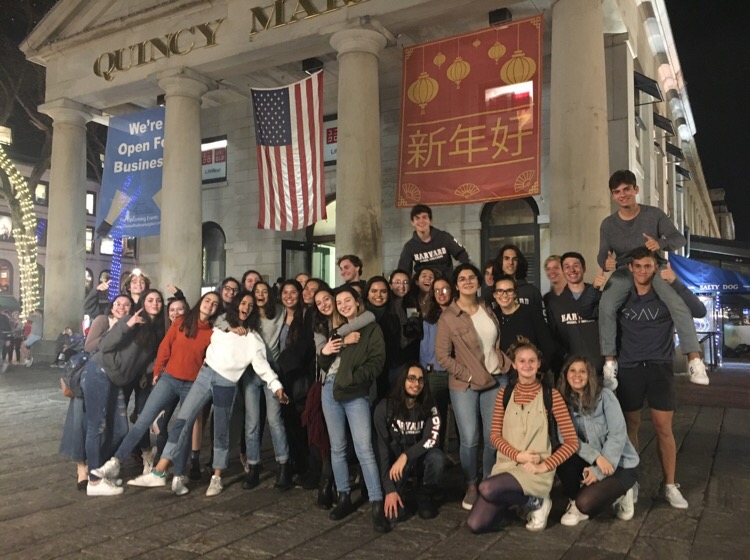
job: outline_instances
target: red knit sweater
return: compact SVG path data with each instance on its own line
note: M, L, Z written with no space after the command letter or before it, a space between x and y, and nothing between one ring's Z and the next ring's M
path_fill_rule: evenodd
M558 390L552 389L552 413L557 423L563 441L561 446L550 455L543 463L550 470L554 470L578 450L578 440L576 432L566 405ZM504 415L503 398L505 387L497 395L491 429L491 442L494 447L513 461L517 461L517 456L520 451L511 446L502 436ZM538 382L526 385L520 383L516 384L512 396L515 403L521 405L530 403L542 388L541 383Z
M203 363L207 347L209 346L213 330L211 323L198 321L197 333L195 338L187 338L186 333L179 330L183 322L183 317L177 317L171 326L159 347L154 366L154 376L155 380L164 371L176 378L188 381L195 380Z

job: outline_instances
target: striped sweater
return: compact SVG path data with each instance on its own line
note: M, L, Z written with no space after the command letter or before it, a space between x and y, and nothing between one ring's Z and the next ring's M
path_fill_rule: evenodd
M554 470L577 451L578 443L576 432L566 405L558 390L552 389L552 413L557 423L559 432L562 440L562 445L549 456L543 463L549 470ZM525 450L517 450L502 437L504 416L503 397L505 387L497 395L491 429L491 444L500 452L516 462L518 453ZM524 405L530 403L536 396L542 388L541 383L537 382L529 385L518 384L514 387L512 398L517 405Z

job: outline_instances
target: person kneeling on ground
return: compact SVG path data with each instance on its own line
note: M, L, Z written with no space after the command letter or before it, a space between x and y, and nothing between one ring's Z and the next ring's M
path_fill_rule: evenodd
M567 404L578 436L579 446L578 452L558 467L557 474L570 501L566 512L561 519L561 525L574 526L612 505L616 516L623 520L631 520L634 514L634 503L637 499L637 468L640 457L628 438L625 420L617 398L612 391L602 386L591 363L585 357L575 356L567 360L558 384L559 390Z
M540 531L545 528L551 507L550 493L556 468L574 454L578 448L576 433L564 401L558 391L543 386L537 376L541 361L540 351L528 340L519 337L519 342L509 350L519 381L500 390L495 403L491 432L491 443L497 450L497 459L490 476L479 484L477 498L467 520L468 528L476 534L492 530L512 506L528 506L530 511L526 528L531 531ZM553 450L552 440L558 432L562 438L561 445ZM510 398L504 398L507 390Z
M418 482L417 514L424 519L430 519L438 515L434 500L445 466L445 456L437 446L439 439L441 420L426 381L424 368L416 362L408 362L401 368L391 395L379 403L375 409L373 422L377 434L376 443L376 454L385 498L384 505L386 518L397 520L401 517L405 508L403 497L407 479L416 475Z

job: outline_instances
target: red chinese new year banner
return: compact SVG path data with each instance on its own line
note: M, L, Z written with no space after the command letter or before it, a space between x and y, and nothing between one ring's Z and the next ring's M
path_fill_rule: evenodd
M418 203L434 205L463 204L519 198L540 194L542 16L535 16L487 29L406 48L404 52L402 95L402 112L397 207L408 207Z

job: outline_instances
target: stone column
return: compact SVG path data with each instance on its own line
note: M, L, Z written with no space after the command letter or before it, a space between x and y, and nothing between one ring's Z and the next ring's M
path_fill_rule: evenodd
M45 268L45 307L44 338L54 340L66 326L70 326L80 333L83 314L84 290L84 273L86 265L85 237L86 215L86 123L93 118L94 110L69 99L60 99L39 106L37 110L53 118L53 130L50 174L47 242Z
M609 176L608 126L602 7L600 1L582 0L563 0L554 4L552 16L552 55L550 109L550 213L551 253L559 254L572 250L581 252L587 260L589 281L596 272L600 222L610 213L610 196L607 184Z
M183 68L175 71L168 71L157 76L159 86L165 93L166 102L164 160L161 196L161 208L159 288L163 290L167 283L175 284L183 290L189 303L196 302L200 294L202 271L202 189L201 166L201 123L200 119L201 97L213 83L191 70Z
M336 211L336 255L356 254L363 260L365 278L381 273L383 268L380 128L378 57L386 45L386 38L379 32L368 29L359 28L338 31L331 38L331 44L338 53L339 70L338 91L338 135Z

